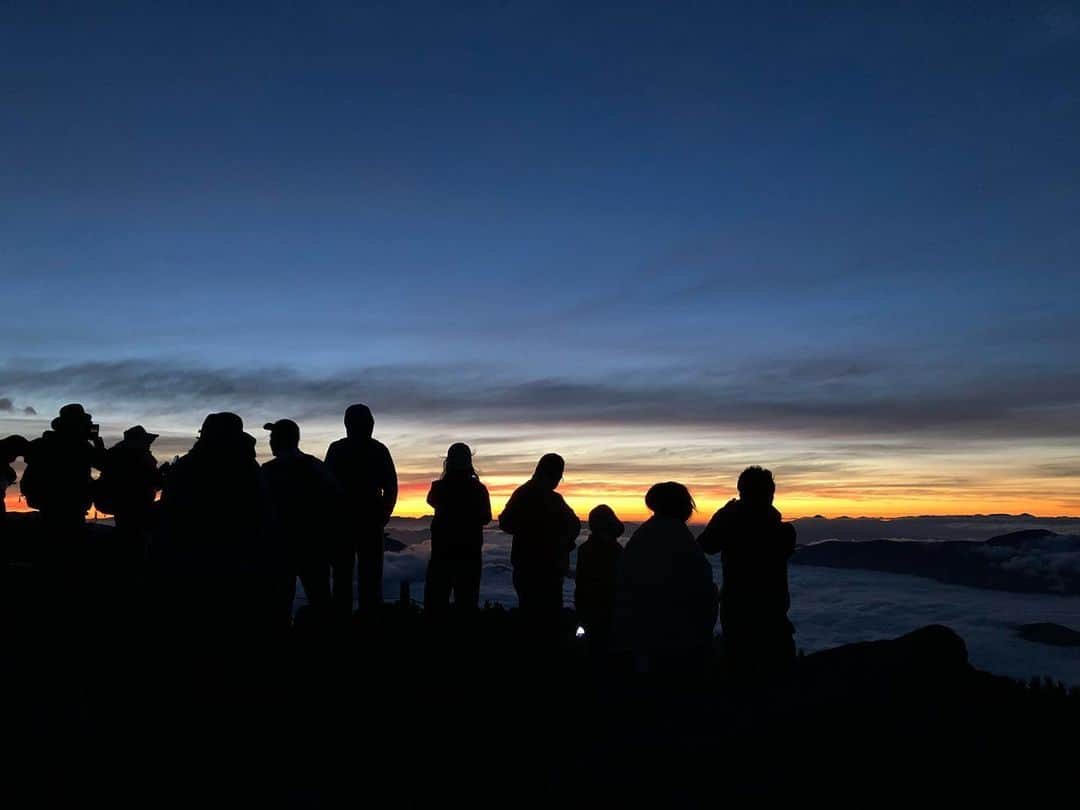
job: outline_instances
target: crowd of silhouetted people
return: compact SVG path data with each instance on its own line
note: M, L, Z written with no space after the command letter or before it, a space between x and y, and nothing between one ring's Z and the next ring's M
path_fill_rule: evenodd
M329 626L354 616L373 618L382 606L384 537L398 497L397 473L389 449L373 437L374 419L368 406L354 403L344 413L345 436L331 444L323 461L300 450L300 427L288 418L265 424L273 459L258 465L254 439L234 412L209 413L190 451L160 466L150 451L157 435L138 425L128 429L116 445L106 448L91 417L80 404L68 404L39 439L11 436L0 441L0 481L4 488L17 482L12 463L20 457L26 462L19 486L28 506L40 512L41 533L34 563L63 589L80 578L86 515L92 506L116 519L113 539L151 572L157 616L180 631L212 623L242 632L274 632L291 626L298 577L307 598L304 620ZM588 538L577 547L582 523L558 491L565 467L563 457L551 452L539 459L532 477L513 492L497 519L499 528L512 537L511 564L522 624L541 633L561 626L564 583L576 547L574 606L590 652L601 658L619 651L648 668L693 666L710 656L718 617L730 660L753 666L781 666L795 656L786 567L795 547L795 530L773 506L775 484L769 470L750 466L737 479L738 496L718 511L696 539L687 525L696 508L689 489L676 482L656 483L644 496L652 515L622 544L625 525L608 505L597 505L588 515ZM432 620L467 617L479 608L485 528L493 519L489 493L477 474L469 446L457 442L448 448L441 478L432 482L426 501L434 510L424 594L425 611ZM722 560L722 588L717 589L706 554Z

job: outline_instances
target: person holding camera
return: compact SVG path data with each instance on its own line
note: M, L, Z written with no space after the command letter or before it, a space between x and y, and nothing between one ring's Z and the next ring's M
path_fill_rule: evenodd
M105 449L98 427L80 403L64 405L51 424L52 429L30 443L25 455L27 466L20 485L28 505L39 511L47 541L55 551L69 548L81 539L86 514L93 501L92 469L103 469Z

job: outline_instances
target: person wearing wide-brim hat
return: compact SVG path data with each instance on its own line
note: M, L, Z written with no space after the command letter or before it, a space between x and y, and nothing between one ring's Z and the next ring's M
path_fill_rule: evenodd
M51 423L52 428L31 443L26 453L27 467L22 480L22 491L29 505L40 511L49 547L54 550L69 546L81 538L85 517L92 503L92 469L101 469L104 462L104 446L90 415L81 404L73 403L62 407Z
M161 434L152 433L148 432L142 425L136 425L124 431L122 441L133 446L142 447L148 447L153 444L155 440L159 438Z
M145 548L145 543L152 528L155 498L162 485L162 476L150 447L160 435L148 432L141 424L124 430L123 439L107 451L104 468L95 488L95 503L100 511L114 515L117 530L141 548Z

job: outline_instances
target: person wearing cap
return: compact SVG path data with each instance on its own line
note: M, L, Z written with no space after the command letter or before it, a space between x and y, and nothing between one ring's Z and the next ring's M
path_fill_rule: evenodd
M104 445L92 420L81 404L74 403L63 406L51 423L51 429L30 443L25 455L27 466L20 486L28 504L40 512L44 529L52 545L49 550L64 554L63 548L80 541L86 514L92 503L92 469L101 469L104 462Z
M481 483L473 465L471 449L465 443L454 443L448 450L441 479L432 482L426 502L435 509L431 527L431 555L426 574L424 597L425 610L433 617L446 612L453 594L455 609L460 612L476 610L478 606L482 564L483 529L492 519L488 489Z
M617 570L623 549L618 540L625 528L609 505L604 504L594 508L589 515L590 537L578 548L574 600L579 623L585 631L585 638L590 650L596 652L607 651L614 613Z
M176 631L198 628L225 637L236 633L271 632L279 628L281 549L275 545L270 503L263 476L254 454L254 438L243 431L243 422L235 413L209 413L191 450L171 464L161 495L162 531L155 538L152 557L160 581L158 590L164 620Z
M355 564L359 612L365 614L375 613L382 603L384 531L396 504L398 489L396 469L388 448L373 437L374 419L369 408L361 403L347 407L344 417L346 437L333 442L328 449L325 462L341 488L343 499L340 525L336 537L332 563L333 581L332 601L337 612L346 615L352 612L353 590L353 573Z
M540 459L530 480L519 486L511 496L499 518L499 526L503 532L512 535L511 562L513 569L513 581L522 614L539 623L554 623L562 607L563 580L569 569L569 557L581 528L580 520L556 490L562 478L565 464L561 456L550 452Z
M296 592L296 578L300 578L310 611L316 616L324 616L329 609L331 596L330 583L329 544L340 507L340 491L336 481L325 464L315 457L299 450L300 430L296 422L288 418L263 425L270 433L270 446L273 457L262 466L269 494L274 507L277 530L286 553L286 568L283 573L282 610L286 621L290 615Z
M151 451L151 446L160 434L150 433L140 424L123 431L123 438L106 452L102 474L95 487L95 502L99 510L114 516L117 532L140 548L144 548L153 524L155 498L163 483L157 461Z

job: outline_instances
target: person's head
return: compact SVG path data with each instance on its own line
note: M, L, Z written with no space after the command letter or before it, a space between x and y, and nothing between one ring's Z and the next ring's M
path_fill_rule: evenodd
M471 449L465 444L460 442L450 445L443 466L443 477L454 476L475 476L475 470L473 466Z
M554 489L557 487L563 476L565 468L565 461L559 454L549 453L541 457L537 464L532 478Z
M124 431L123 435L123 439L125 443L131 446L144 449L148 449L159 436L159 434L149 433L142 425L136 425Z
M775 483L771 471L755 465L746 468L739 476L737 486L741 500L751 505L758 506L767 506L772 504L775 493Z
M365 404L357 403L349 406L346 410L344 416L344 421L347 437L370 438L373 432L374 420L371 410Z
M243 421L237 414L228 412L209 413L205 418L200 431L200 439L208 444L222 444L239 439L243 434Z
M52 429L57 432L80 438L89 438L97 427L93 425L91 415L87 413L82 405L77 403L66 404L61 408L57 417L52 420L51 425Z
M276 457L294 450L298 450L300 438L300 429L295 421L288 419L281 419L274 422L264 424L264 429L270 431L269 441L272 454Z
M654 484L647 492L645 498L646 505L656 516L673 518L685 523L696 509L696 505L689 491L684 485L671 481Z
M589 514L588 522L590 531L594 534L609 536L616 538L622 535L625 529L624 525L618 518L610 506L602 504L594 508Z
M24 437L17 435L11 435L3 439L0 439L0 463L7 464L24 455L30 443Z

